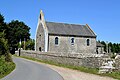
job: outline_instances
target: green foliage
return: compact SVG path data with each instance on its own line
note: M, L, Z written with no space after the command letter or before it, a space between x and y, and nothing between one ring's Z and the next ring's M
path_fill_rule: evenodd
M24 50L34 50L35 42L35 40L33 39L29 39L31 40L23 41L21 42L21 46L19 42L18 47L21 48L19 47L23 48ZM24 49L24 48L25 48L26 49Z
M116 43L108 42L110 43L103 42L105 41L99 41L100 43L104 45L104 51L107 52L106 48L107 50L106 46L107 48L107 44L108 44L108 47L111 51L113 53L120 53L120 43ZM109 51L109 52L110 52L110 51Z
M100 41L102 42L100 43L104 45L104 51L107 52L106 47L107 46L105 42L104 41Z
M106 76L112 77L118 80L120 80L120 72L114 72L110 73L101 74L99 75Z
M116 43L110 43L108 44L111 49L112 52L115 53L120 53L120 44Z
M1 13L0 16L0 23L4 23L4 17Z
M25 46L26 44L26 48L24 49L29 50L34 50L35 42L35 40L33 39L31 39L27 41L26 42Z
M5 61L9 62L13 62L12 61L11 57L9 53L9 48L7 40L4 38L4 33L0 33L0 56L4 55L5 57Z
M6 62L5 60L5 56L0 56L0 78L4 77L5 76L10 73L10 72L14 70L15 66L16 65L12 62Z
M5 35L5 33L7 29L6 27L6 23L4 22L4 18L0 13L0 56L4 55L4 56L8 56L9 52L9 47L7 43L8 43L6 39L5 38L6 33ZM9 57L5 57L7 58ZM11 61L11 60L10 59L10 61Z
M6 33L7 35L8 42L11 48L12 47L18 47L17 43L18 44L21 38L21 41L24 41L24 37L27 41L27 39L30 39L30 32L29 34L30 27L27 26L27 24L26 26L24 22L21 22L17 20L15 22L14 20L12 21L8 24L8 30L10 30Z
M8 43L7 44L9 45L10 49L14 50L16 48L17 50L18 46L20 39L22 40L20 41L24 41L25 38L27 41L30 39L30 32L29 34L30 30L30 26L29 28L24 22L16 20L14 20L9 23L5 23L4 20L4 16L0 14L0 32L4 32L4 39L6 40L7 38Z
M11 72L15 67L15 65L12 61L11 55L9 53L9 49L8 40L6 38L7 35L6 34L8 30L8 28L5 22L4 23L4 18L0 13L0 78L4 77L5 76Z
M3 54L8 53L8 47L7 40L5 40L4 35L4 33L0 33L0 53Z
M0 13L0 32L4 32L2 31L7 32L7 26L5 22L4 21L4 15L3 17Z

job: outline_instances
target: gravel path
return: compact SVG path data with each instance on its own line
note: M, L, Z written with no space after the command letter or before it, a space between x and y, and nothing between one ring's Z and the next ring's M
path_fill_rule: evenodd
M66 68L59 67L51 65L46 65L49 67L58 72L64 79L65 80L116 80L118 79L114 79L109 77L105 77L97 75L86 73L75 70L73 70Z

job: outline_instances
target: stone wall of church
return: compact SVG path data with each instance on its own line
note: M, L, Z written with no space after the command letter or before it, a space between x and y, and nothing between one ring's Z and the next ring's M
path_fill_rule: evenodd
M40 22L38 29L37 29L36 42L36 51L45 51L45 39L44 30L42 24Z
M51 52L68 53L72 54L77 53L96 53L96 38L92 38L78 37L63 36L57 36L49 35L49 40L48 45L49 43L48 51ZM55 44L55 37L58 37L58 45ZM87 44L87 39L89 39L89 41L90 45L88 47ZM74 43L71 43L71 39L74 38Z

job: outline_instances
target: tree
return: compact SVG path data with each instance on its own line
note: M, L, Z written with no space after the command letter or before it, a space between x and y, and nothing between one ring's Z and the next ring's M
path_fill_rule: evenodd
M16 20L14 22L14 20L7 24L4 22L4 15L3 17L0 13L0 32L4 32L5 33L4 38L8 40L8 45L9 43L10 49L14 50L12 49L18 48L18 44L21 38L21 41L24 41L25 38L26 41L30 39L30 35L29 30L30 32L30 27L29 27L23 22Z
M7 40L5 40L5 33L4 33L6 30L6 25L4 21L4 16L0 14L0 55L6 55L8 52L8 47Z
M116 53L120 52L119 51L119 44L117 42L116 47Z
M5 53L5 49L6 49L4 44L7 43L3 41L5 41L3 37L4 37L4 33L0 32L0 55L4 55Z
M8 24L8 29L7 36L8 42L10 46L10 47L14 47L18 48L18 47L17 43L18 44L21 38L21 41L24 41L24 37L27 41L27 39L30 39L30 35L29 30L30 32L30 27L29 27L23 22L21 22L17 20L15 22L14 20L12 21Z
M120 53L120 44L118 44L118 53Z
M0 23L4 23L4 17L1 13L0 16Z
M4 21L4 16L0 14L0 32L4 32L2 31L6 32L7 30L7 26L5 22Z
M104 45L104 51L107 52L106 47L107 46L105 42L104 41L100 41L102 42L100 43Z
M26 44L26 49L29 50L34 50L35 48L34 49L35 44L35 40L33 39L31 39L27 41Z
M110 51L108 52L112 51L110 52L113 52L113 45L110 41L108 44L108 47Z
M12 61L11 57L9 53L9 48L7 40L4 38L4 32L0 32L0 56L4 55L5 57L5 61L10 62Z
M22 48L24 49L25 46L25 50L34 50L35 48L34 49L35 44L35 40L34 39L30 39L30 40L25 41L25 45L23 40L20 47L20 45L19 43L19 49L21 47Z

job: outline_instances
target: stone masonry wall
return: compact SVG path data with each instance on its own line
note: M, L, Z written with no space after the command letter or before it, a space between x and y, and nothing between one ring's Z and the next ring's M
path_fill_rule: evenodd
M57 53L57 52L61 52L64 53L62 52L68 53L72 53L70 54L74 53L72 54L77 53L96 53L96 38L92 38L78 37L63 36L55 36L49 35L49 50L47 51ZM58 37L58 45L55 45L55 37ZM88 47L87 44L87 39L91 40L90 41L90 45ZM71 43L71 38L74 38L74 45L72 44Z
M82 55L78 54L67 54L65 55L53 53L50 53L46 52L48 53L42 52L28 51L21 51L21 56L24 56L38 59L43 60L52 61L56 63L64 64L77 66L81 66L93 68L98 68L102 65L102 61L103 59L99 57L83 57ZM16 53L17 55L19 54L17 53Z
M40 51L40 47L41 49L41 51L45 51L45 45L44 47L45 43L45 39L43 26L40 22L37 32L36 39L36 51Z
M120 70L120 55L117 55L115 59L115 63L116 69L118 69L119 72Z

